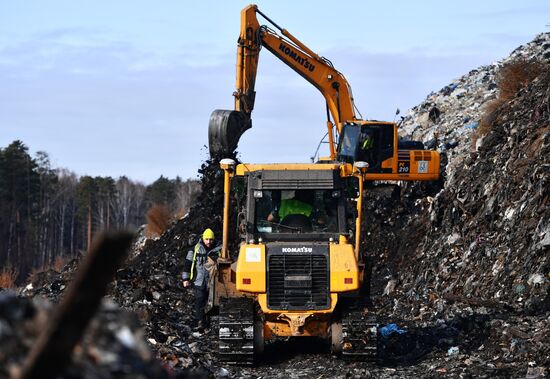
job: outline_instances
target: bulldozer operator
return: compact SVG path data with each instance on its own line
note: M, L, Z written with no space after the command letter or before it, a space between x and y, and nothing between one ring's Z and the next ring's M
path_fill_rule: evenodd
M278 222L282 225L299 228L302 232L311 232L313 225L324 225L327 221L327 217L326 212L322 212L313 205L315 203L313 191L307 190L283 190L281 193L281 202L268 214L267 221L272 222Z
M293 191L295 190L283 190L281 194L281 202L268 216L267 220L271 222L283 222L289 215L302 215L308 218L312 215L313 207L308 199L308 194L303 190Z

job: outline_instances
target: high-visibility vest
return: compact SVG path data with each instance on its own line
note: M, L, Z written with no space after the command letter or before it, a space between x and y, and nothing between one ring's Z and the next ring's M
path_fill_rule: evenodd
M373 141L372 137L368 136L367 137L363 142L362 149L365 150L370 149L373 145Z
M191 270L189 279L191 282L194 278L195 272L195 265L198 252L201 247L205 250L205 255L215 252L219 254L219 252L221 249L221 245L214 248L210 250L207 250L206 246L205 246L201 243L197 243L195 246L193 255L192 259Z
M196 260L197 255L198 251L201 247L201 245L202 244L198 243L195 245L194 252L192 262L190 275L190 279L188 280L192 281L194 277L195 273L194 271Z
M312 214L313 207L309 204L296 199L287 199L281 201L281 205L278 213L280 220L284 219L287 215L294 214L299 214L304 215L308 217Z

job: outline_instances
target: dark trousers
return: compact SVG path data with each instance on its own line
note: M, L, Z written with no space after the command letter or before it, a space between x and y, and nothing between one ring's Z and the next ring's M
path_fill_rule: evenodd
M208 297L208 288L205 286L194 286L195 304L195 323L202 323L204 327L207 322L205 311L205 307L207 303Z

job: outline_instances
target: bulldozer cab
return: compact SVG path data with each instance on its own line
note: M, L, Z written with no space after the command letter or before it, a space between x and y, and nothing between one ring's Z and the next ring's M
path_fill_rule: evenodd
M248 176L248 198L246 222L247 240L256 240L260 238L266 242L291 241L327 241L331 238L337 240L339 235L347 234L345 183L338 175L338 171L329 170L325 171L274 171L270 170Z
M288 190L270 189L256 190L254 199L255 217L254 224L255 232L259 234L265 239L282 238L281 234L315 233L320 234L332 234L340 232L340 218L342 199L341 191L324 189Z

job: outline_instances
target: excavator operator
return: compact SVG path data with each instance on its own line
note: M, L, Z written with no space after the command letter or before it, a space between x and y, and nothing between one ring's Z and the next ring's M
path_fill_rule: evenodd
M359 158L365 160L371 167L377 164L375 157L374 146L374 137L373 132L367 129L362 133L361 137L363 142L361 144L361 152Z

